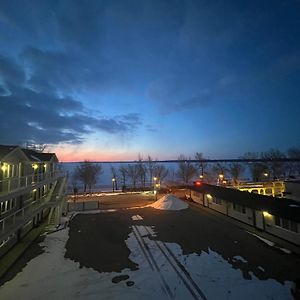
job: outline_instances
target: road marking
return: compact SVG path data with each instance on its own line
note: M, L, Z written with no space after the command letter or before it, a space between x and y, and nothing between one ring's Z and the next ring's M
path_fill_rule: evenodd
M180 280L182 281L186 288L190 293L195 300L207 300L206 296L204 294L199 287L195 282L189 273L176 257L174 254L166 244L166 243L159 241L155 240L151 240L156 246L156 250L163 254L163 255L169 264L175 272ZM147 235L153 236L154 232L149 230L148 227L142 226L138 226L142 228L145 233L149 233ZM150 249L148 245L147 248L150 252ZM142 236L141 238L143 239L144 243L146 243ZM136 225L136 229L138 230L137 226Z
M169 286L166 281L161 272L148 246L143 239L138 229L135 225L132 226L133 230L133 233L138 242L138 243L144 254L151 268L154 272L158 273L160 280L160 286L163 292L171 299L173 299L173 296Z

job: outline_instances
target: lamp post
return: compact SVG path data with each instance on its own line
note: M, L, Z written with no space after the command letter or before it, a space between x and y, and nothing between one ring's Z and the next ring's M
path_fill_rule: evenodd
M219 185L221 181L222 184L224 180L224 175L222 172L221 174L219 174L218 179Z
M263 174L266 180L267 182L268 180L268 176L269 176L268 172L264 172L264 174Z
M156 190L157 186L157 182L158 178L157 177L153 177L154 183L154 193L157 201L157 188Z
M112 181L113 193L115 190L115 182L116 180L113 176Z

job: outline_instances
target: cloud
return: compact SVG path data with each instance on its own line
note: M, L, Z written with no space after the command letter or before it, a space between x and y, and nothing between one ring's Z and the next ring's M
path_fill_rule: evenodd
M83 104L70 96L59 96L55 93L51 93L49 89L33 89L29 87L22 68L9 58L1 57L0 63L3 68L1 68L0 101L1 108L0 115L1 142L11 144L21 144L27 141L32 141L40 143L47 143L54 144L62 142L75 143L81 143L87 134L97 131L113 134L125 134L134 132L141 123L139 114L128 114L109 117L107 116L94 116L85 108ZM5 93L6 89L9 89L9 93Z

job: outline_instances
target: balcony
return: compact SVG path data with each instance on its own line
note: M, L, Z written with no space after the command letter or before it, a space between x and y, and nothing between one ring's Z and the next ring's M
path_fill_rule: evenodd
M65 191L66 181L66 176L62 177L59 177L55 184L48 193L48 194L37 200L32 202L18 210L14 211L8 216L0 220L0 239L4 239L14 233L18 229L25 225L28 221L32 220L32 218L44 209L57 206L59 202L63 201Z
M47 172L35 174L28 175L21 177L13 177L0 180L0 201L4 201L10 198L16 197L33 189L56 180L59 177L65 176L65 173L61 171L54 171L52 172Z

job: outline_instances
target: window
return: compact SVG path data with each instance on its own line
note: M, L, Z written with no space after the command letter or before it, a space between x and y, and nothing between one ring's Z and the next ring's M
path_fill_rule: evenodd
M271 195L273 192L272 193L272 188L267 188L265 191L267 195Z
M216 197L212 197L212 203L220 205L222 205L222 200Z
M275 225L277 226L293 232L298 233L300 232L299 228L299 224L298 223L287 219L281 218L277 216L275 216Z
M298 224L296 222L292 221L290 221L290 223L291 227L290 225L291 231L298 233L299 232L298 229Z
M246 213L246 209L244 205L240 205L240 204L233 203L233 210L237 211L237 212L245 214Z

